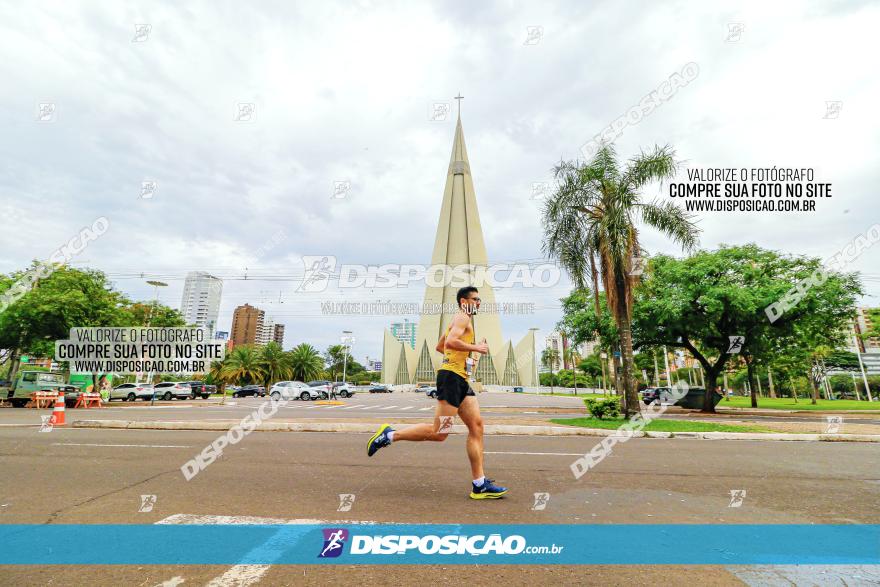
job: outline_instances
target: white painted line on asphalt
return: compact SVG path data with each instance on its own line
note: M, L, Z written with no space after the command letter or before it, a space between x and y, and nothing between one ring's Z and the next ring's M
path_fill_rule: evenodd
M343 407L342 409L350 409L361 408L362 406L361 404L357 404L355 405L351 405Z
M422 407L424 408L419 408L419 411L427 411L433 409L430 407Z
M396 404L391 406L387 406L377 409L383 410L387 410L397 408Z
M81 446L104 447L128 447L151 448L191 448L191 445L152 445L130 444L107 444L85 443L52 443L53 446Z
M361 524L375 524L379 522L371 521L300 519L290 519L266 518L247 516L225 516L176 514L156 522L156 524L226 524L239 525L246 524L269 525L300 525ZM226 572L210 581L207 587L247 587L259 582L270 569L272 565L252 565L236 565L229 568ZM267 548L272 549L278 541L278 550L283 550L287 541L282 531L258 548L261 554L265 554Z
M401 411L413 409L416 406L406 406L404 407L400 407Z
M541 452L516 452L498 451L494 452L490 451L485 451L484 454L496 454L519 455L547 456L584 456L584 453L563 453Z
M365 405L360 409L370 409L374 407L373 405Z

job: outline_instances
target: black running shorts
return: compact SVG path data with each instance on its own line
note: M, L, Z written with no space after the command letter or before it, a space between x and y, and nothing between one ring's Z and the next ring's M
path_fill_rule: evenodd
M460 407L461 403L466 396L475 396L474 392L470 387L466 379L455 373L448 370L442 369L437 372L437 399L445 401L456 408Z

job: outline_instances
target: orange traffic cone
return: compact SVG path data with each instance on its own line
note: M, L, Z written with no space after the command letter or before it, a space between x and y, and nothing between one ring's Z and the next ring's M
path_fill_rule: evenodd
M65 404L64 393L59 393L56 400L50 422L52 426L65 426Z

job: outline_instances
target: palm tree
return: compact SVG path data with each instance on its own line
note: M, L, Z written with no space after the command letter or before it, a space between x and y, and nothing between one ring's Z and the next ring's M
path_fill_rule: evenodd
M593 256L599 259L599 270L609 307L618 329L622 361L624 397L624 414L629 417L638 410L638 400L633 378L634 373L631 329L632 289L639 276L632 274L634 257L641 256L642 250L639 244L637 223L652 227L668 236L687 251L696 246L699 231L689 215L672 203L642 202L639 192L648 184L673 178L678 168L673 151L669 146L655 147L652 153L642 153L628 162L624 169L620 168L613 145L604 144L589 162L562 162L554 169L558 187L545 203L543 214L545 252L556 258L572 276L578 286L582 286L588 263L594 269Z
M571 367L573 375L574 393L577 396L577 365L581 358L578 352L574 348L570 347L563 350L564 359Z
M279 343L272 341L262 348L260 363L264 372L264 383L268 391L275 382L291 378L293 373L291 356L285 352Z
M543 365L550 369L551 396L554 392L553 379L553 367L559 360L559 354L558 350L549 347L542 350L541 360Z
M265 372L262 363L261 353L259 349L250 345L242 345L233 348L226 358L221 373L226 381L233 382L239 385L262 381L265 376Z
M210 369L207 378L211 384L219 385L223 396L221 400L221 404L225 404L226 394L226 390L225 388L228 380L224 374L224 370L225 362L216 360L211 362Z
M308 381L317 378L320 374L324 367L324 361L319 352L312 346L306 343L302 343L293 349L290 353L292 373L294 379L301 381Z

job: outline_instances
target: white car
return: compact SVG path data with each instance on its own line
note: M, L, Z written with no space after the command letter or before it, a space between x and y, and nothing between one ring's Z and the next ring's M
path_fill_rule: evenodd
M192 392L190 385L185 382L163 382L154 385L154 391L156 399L162 399L169 402L172 398L177 398L178 400L189 399Z
M109 401L116 399L124 401L134 401L139 398L145 401L151 399L153 391L153 385L149 383L124 383L110 390L108 400Z
M311 400L317 400L320 396L320 391L300 381L281 381L273 385L269 391L269 395L273 400L278 401L282 399L288 400L293 399L300 399L304 401Z

